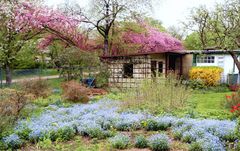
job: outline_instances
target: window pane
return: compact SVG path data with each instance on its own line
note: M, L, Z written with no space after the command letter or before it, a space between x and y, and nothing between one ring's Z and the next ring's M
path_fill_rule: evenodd
M163 73L163 62L160 62L158 63L159 67L159 73Z
M123 77L126 78L133 78L133 64L127 63L125 65L124 63L123 70Z

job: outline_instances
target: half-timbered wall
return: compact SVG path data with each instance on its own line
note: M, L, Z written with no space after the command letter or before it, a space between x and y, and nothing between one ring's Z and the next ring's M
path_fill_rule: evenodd
M111 75L109 79L109 83L113 86L125 88L134 87L143 79L147 78L151 78L151 61L150 56L146 55L142 56L133 56L117 57L108 59L108 64ZM127 74L124 72L132 72L132 75L131 73L127 73ZM128 67L133 69L127 69Z
M158 70L159 66L159 62L161 62L162 63L163 73L165 73L165 66L166 68L165 61L165 55L163 54L159 54L157 55L153 55L133 56L126 56L120 57L108 58L108 63L110 74L109 82L111 86L113 86L123 88L128 88L135 87L144 79L148 78L150 79L152 75L151 61L156 61L157 63L156 70Z

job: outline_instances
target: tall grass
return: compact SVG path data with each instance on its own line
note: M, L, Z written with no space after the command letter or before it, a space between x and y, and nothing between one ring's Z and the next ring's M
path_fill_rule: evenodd
M128 92L125 97L123 105L124 108L133 108L138 109L147 110L151 112L158 113L163 111L166 112L170 112L177 109L181 109L185 107L187 100L190 95L190 90L184 85L182 83L175 75L171 74L170 74L166 77L157 77L153 79L149 79L143 80L141 84L137 87L130 90L128 90Z

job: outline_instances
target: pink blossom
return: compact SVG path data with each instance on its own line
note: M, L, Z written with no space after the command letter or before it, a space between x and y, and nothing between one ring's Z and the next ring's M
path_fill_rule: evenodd
M154 28L142 23L139 24L145 28L147 32L139 33L134 32L132 31L128 31L124 33L122 37L124 40L125 44L133 45L132 44L140 46L138 48L138 52L136 53L150 53L167 52L171 52L180 51L184 49L183 45L182 45L181 41L173 37L166 33L163 33ZM112 53L116 54L116 52L120 52L122 50L114 50L114 52Z

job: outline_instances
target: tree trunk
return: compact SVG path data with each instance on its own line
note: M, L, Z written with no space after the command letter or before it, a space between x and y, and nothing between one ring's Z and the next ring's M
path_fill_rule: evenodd
M11 69L9 64L6 64L5 68L6 66L6 84L9 86L12 82L12 76Z
M236 54L232 51L228 51L229 53L232 57L236 66L237 66L239 72L240 74L240 63Z
M110 55L109 52L109 41L108 37L105 37L104 40L104 56Z

